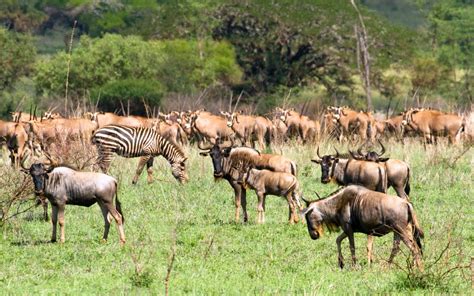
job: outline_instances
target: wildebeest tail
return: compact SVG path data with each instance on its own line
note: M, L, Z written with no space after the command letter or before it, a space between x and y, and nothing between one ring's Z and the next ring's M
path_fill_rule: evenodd
M410 187L410 169L408 166L407 171L408 169L407 174L407 182L406 182L404 190L407 196L409 196L411 188Z
M412 223L413 229L413 235L416 242L420 250L421 254L423 254L422 248L421 239L424 238L424 233L419 224L415 213L411 204L412 203L408 203L408 215L409 221L413 222Z
M116 196L115 203L116 209L121 216L122 218L122 223L126 222L125 221L125 218L122 212L121 205L121 204L118 198L118 191L116 191Z

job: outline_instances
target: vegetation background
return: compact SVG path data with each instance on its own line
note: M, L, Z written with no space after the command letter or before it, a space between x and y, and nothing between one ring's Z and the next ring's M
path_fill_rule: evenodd
M242 107L249 106L249 111L263 113L282 103L289 93L289 103L300 107L302 112L317 118L323 104L351 105L363 109L367 108L357 58L357 44L354 31L359 22L357 14L349 0L304 0L252 1L218 0L142 1L40 0L28 1L6 0L0 3L0 102L0 117L7 118L8 112L20 109L26 112L31 104L37 104L41 110L53 106L63 112L86 105L113 111L127 109L136 114L145 114L144 103L163 110L184 109L205 105L213 109L225 109L231 93L242 94ZM472 0L416 0L384 1L363 0L358 3L367 30L371 69L370 76L374 109L381 111L399 111L411 106L430 106L452 111L463 111L470 108L473 102L474 28L474 6ZM69 83L66 95L66 79Z

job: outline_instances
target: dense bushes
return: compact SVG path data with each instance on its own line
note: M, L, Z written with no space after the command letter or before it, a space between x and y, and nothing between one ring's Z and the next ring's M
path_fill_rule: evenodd
M135 36L124 37L109 34L100 39L92 39L88 37L82 37L79 46L72 51L69 81L69 93L81 96L88 93L92 95L93 99L97 99L99 92L102 102L112 109L115 97L136 102L147 96L151 102L158 103L164 92L189 92L215 84L224 84L228 85L240 81L241 71L235 61L235 54L232 47L227 42L185 40L145 41ZM49 59L43 59L37 63L35 79L38 91L44 94L55 95L64 94L68 55L63 52L55 55Z
M159 82L154 81L126 79L124 80L117 80L111 81L102 86L96 88L92 90L92 96L95 102L98 102L98 105L101 110L113 112L117 109L117 106L127 106L128 111L132 114L146 114L145 104L149 106L159 106L163 93L163 87Z

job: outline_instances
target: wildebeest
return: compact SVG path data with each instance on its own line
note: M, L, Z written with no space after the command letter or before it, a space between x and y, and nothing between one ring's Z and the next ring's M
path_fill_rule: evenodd
M256 191L258 202L257 210L258 214L257 223L265 223L265 200L267 195L274 195L286 198L289 206L289 220L290 224L297 223L299 219L296 210L297 206L301 210L301 204L299 198L299 183L296 176L288 173L280 172L274 172L266 169L262 170L251 168L249 168L246 173L238 172L238 183L241 183L245 188L249 187Z
M352 151L349 151L351 155L354 159L361 160L371 161L380 163L385 165L386 170L387 174L387 186L393 188L396 192L399 197L404 198L409 198L410 190L410 169L409 165L405 162L401 160L388 158L382 156L385 152L385 148L379 140L379 144L381 145L381 152L370 151L363 153L359 147L356 154Z
M334 181L340 185L358 184L375 191L386 192L387 188L387 173L384 165L377 163L346 158L342 158L337 150L335 155L329 155L319 156L319 146L317 152L319 159L314 159L310 161L320 164L322 173L321 178L321 182L324 184Z
M326 198L310 202L302 212L305 216L310 237L314 240L318 239L322 234L324 225L333 230L342 228L343 232L336 240L338 252L338 263L340 268L344 267L343 257L341 251L341 241L348 236L352 258L352 263L356 264L354 233L360 232L372 236L382 236L393 231L394 235L393 248L388 262L391 263L399 248L400 239L405 243L412 253L417 267L422 268L421 261L422 250L421 239L424 235L417 220L413 207L408 201L382 193L369 190L361 186L353 185L341 189L331 194ZM372 249L368 249L369 254Z
M32 176L36 195L46 197L52 205L52 234L51 241L56 243L56 234L57 222L59 222L60 228L60 242L65 242L65 234L64 230L65 222L64 211L67 204L83 206L89 207L97 202L101 209L104 219L105 226L104 229L103 240L107 240L110 224L112 217L116 222L118 228L120 243L125 244L125 236L123 228L124 219L117 193L117 181L112 177L101 173L87 172L80 172L65 166L49 166L42 163L33 163L30 168L25 168L22 163L22 170ZM114 205L114 196L115 198L115 208Z
M260 169L267 169L278 172L285 172L296 175L296 164L292 161L281 155L261 154L255 149L247 147L239 147L233 148L233 142L226 142L222 143L218 142L212 146L199 144L199 148L204 151L199 154L202 156L210 156L212 160L214 171L214 176L217 180L221 178L227 180L234 190L235 196L235 220L240 221L240 207L242 207L244 216L244 222L248 222L248 216L246 208L246 191L241 184L239 184L235 174L232 173L232 168L238 167L245 171L250 167Z

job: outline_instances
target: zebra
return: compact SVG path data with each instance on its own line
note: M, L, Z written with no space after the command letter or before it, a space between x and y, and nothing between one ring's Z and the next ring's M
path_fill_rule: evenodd
M131 184L136 184L140 175L144 168L145 164L147 165L148 183L152 183L152 169L154 157L161 155L167 159L171 166L173 176L181 183L185 183L188 179L185 163L187 159L181 149L174 145L164 138L155 130L151 128L139 127L131 127L112 124L98 129L92 137L92 141L97 147L99 155L98 160L98 164L103 173L107 173L109 167L114 153L126 158L141 157Z

